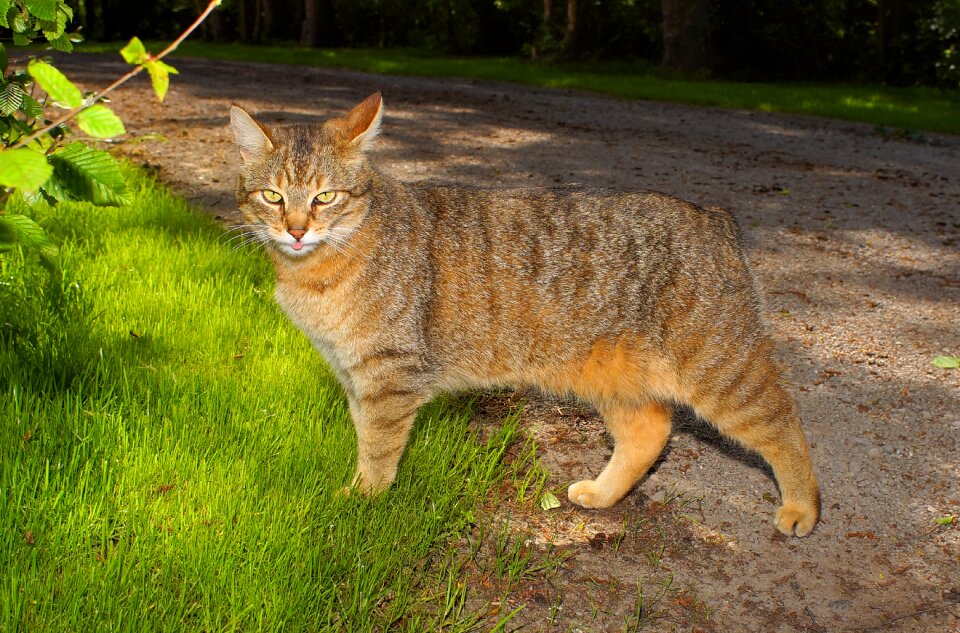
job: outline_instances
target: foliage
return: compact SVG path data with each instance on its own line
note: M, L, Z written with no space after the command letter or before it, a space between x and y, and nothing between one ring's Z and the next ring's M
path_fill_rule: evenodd
M130 199L116 161L105 151L92 147L80 140L68 141L76 133L71 122L89 139L110 139L127 132L120 118L101 101L108 93L142 70L150 75L157 98L162 101L166 93L170 74L177 71L159 59L175 47L177 41L157 57L149 54L139 39L135 37L121 51L122 57L135 68L100 92L85 94L49 61L27 50L16 69L11 66L7 50L0 43L0 186L5 188L0 198L0 253L24 250L35 250L48 267L55 268L56 249L41 227L25 216L6 214L2 207L12 193L19 191L27 202L54 204L66 201L85 201L102 206L122 205ZM11 30L13 44L22 48L41 38L55 50L69 53L79 37L66 31L75 13L64 0L0 0L0 27ZM182 40L219 2L215 0L178 41Z
M636 60L659 63L663 54L662 11L664 0L546 0L226 0L223 10L204 26L207 40L265 44L300 39L307 1L313 6L317 47L412 47L450 54L513 55L536 50L540 59L559 51L569 5L577 7L577 36L564 58ZM960 77L960 0L732 0L695 5L708 7L709 39L716 76L749 80L863 81L907 85L920 84L956 88ZM92 39L111 40L125 39L132 25L146 37L162 39L184 25L189 3L173 0L134 3L123 0L83 0L87 8L81 22ZM550 7L550 18L545 20L545 5Z

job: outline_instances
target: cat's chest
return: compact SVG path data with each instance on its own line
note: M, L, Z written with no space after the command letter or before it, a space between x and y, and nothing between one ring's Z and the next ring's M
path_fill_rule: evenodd
M321 292L295 284L278 283L275 294L275 300L290 320L311 339L314 346L334 368L349 363L350 342L353 336L349 324L350 320L347 316L344 293L335 291Z

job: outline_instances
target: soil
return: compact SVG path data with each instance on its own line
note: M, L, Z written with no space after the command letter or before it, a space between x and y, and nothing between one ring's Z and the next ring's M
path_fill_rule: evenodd
M823 493L823 518L807 539L783 538L772 527L779 492L761 461L736 449L686 412L677 413L677 430L657 468L622 502L606 512L575 508L565 498L566 483L599 473L611 451L600 419L583 407L529 393L485 397L480 414L497 415L526 400L521 424L538 442L538 453L562 506L550 511L514 500L489 505L490 519L505 524L537 560L559 561L556 571L533 573L511 587L477 567L474 599L494 600L490 616L525 605L506 627L526 630L835 631L960 631L960 525L934 522L960 512L960 372L931 365L934 355L960 351L960 137L915 134L817 118L622 100L585 93L483 81L383 76L338 70L178 59L169 94L161 107L143 77L116 92L113 105L131 133L115 145L118 153L151 167L171 187L225 222L236 216L232 190L238 161L227 126L229 105L236 102L270 123L317 122L342 112L376 89L383 92L387 112L374 158L383 170L406 180L440 179L487 185L544 185L570 183L659 190L704 205L720 205L735 212L744 230L748 255L765 292L768 317L801 409ZM89 89L105 85L124 70L117 56L71 55L59 64Z

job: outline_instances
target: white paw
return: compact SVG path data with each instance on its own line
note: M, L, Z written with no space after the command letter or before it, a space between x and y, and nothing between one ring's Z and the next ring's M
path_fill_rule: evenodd
M615 502L610 500L608 495L599 487L595 480L584 480L573 484L568 489L568 497L570 501L582 507L587 508L598 509L610 507Z

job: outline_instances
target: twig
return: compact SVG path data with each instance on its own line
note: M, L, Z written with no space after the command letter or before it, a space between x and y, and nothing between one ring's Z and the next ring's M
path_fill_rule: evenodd
M96 104L108 94L144 70L144 65L140 64L97 93L85 104L68 112L53 122L14 144L10 149L15 149L27 145L46 133L74 118L83 111ZM221 2L221 0L211 0L206 8L188 28L158 55L149 55L147 61L158 61L176 49L205 19Z
M875 625L849 630L853 631L861 632L861 633L883 629L900 620L930 613L934 613L939 611L948 610L950 605L943 604L938 606L932 606L909 613L890 618L883 622Z

